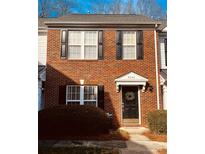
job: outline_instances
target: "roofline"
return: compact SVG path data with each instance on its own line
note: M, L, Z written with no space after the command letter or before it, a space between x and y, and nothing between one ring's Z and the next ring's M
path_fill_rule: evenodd
M148 22L150 21L146 22L137 22L139 23L133 22L122 23L120 22L69 22L55 21L48 21L43 23L46 25L59 24L83 24L87 25L96 24L107 24L105 25L110 24L114 24L129 25L137 25L142 24L153 25L157 24L160 25L161 23L162 22L157 22L153 21L152 23L152 21Z

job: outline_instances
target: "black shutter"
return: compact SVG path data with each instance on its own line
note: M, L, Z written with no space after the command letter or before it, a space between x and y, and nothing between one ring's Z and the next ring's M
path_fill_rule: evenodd
M68 48L67 44L68 32L66 30L62 30L61 33L61 59L66 59L67 55L67 48Z
M98 107L102 109L104 109L104 86L103 85L99 85L98 88Z
M121 31L117 31L116 40L116 51L117 49L116 54L116 58L117 60L121 60L122 58L122 32Z
M136 49L137 47L136 51L137 49L137 55L136 53L137 57L136 57L138 60L143 59L144 55L144 53L143 49L144 51L143 46L143 31L141 30L139 31L137 31L136 34L136 39L137 43L136 41L137 44Z
M98 59L101 60L103 59L103 31L98 31Z
M66 85L62 85L64 86L59 86L59 104L62 104L60 105L65 104L66 104Z

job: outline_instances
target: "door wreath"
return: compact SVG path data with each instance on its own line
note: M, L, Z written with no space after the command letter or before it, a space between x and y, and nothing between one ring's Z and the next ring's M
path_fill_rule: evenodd
M127 101L131 101L135 99L135 95L134 92L126 92L125 94L125 98Z

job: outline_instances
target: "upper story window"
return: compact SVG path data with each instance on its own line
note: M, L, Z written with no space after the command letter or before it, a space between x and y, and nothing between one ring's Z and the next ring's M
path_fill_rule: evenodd
M123 37L122 35L123 42L122 40L123 44L123 50L122 48L123 54L123 59L136 59L136 32L134 31L126 31L122 33Z
M161 69L167 69L167 38L163 36L162 35L159 39L160 54Z
M87 60L102 59L98 57L98 53L101 57L102 55L102 44L103 43L99 42L99 36L102 37L102 32L103 31L62 31L61 36L62 34L61 43L61 57L71 59L89 59ZM99 51L98 46L101 46L100 50ZM99 35L100 33L101 35ZM100 55L99 53L100 51Z
M135 59L139 60L143 59L144 55L143 50L143 31L141 30L137 30L139 31L117 31L116 44L117 51L116 52L116 56L117 60L122 60L120 59L129 60L135 60Z

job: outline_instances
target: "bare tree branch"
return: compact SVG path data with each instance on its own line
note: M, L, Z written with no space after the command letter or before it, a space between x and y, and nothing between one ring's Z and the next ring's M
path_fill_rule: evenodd
M133 0L127 0L127 3L125 3L124 7L125 5L124 9L124 13L127 14L136 14L136 4L135 6Z
M39 13L39 17L40 17L44 18L49 17L49 16L51 12L50 13L51 9L50 11L51 4L50 0L40 0L39 3L40 8Z
M166 12L163 12L162 8L157 4L156 0L138 0L137 5L137 11L140 15L141 14L148 16L152 18L158 19L161 18L165 18L166 14Z
M71 13L71 10L76 4L74 0L56 0L53 5L52 9L56 12L57 16L63 16L68 14Z

